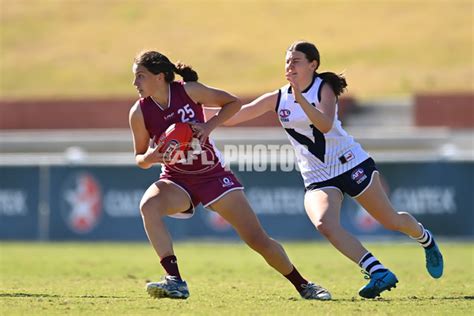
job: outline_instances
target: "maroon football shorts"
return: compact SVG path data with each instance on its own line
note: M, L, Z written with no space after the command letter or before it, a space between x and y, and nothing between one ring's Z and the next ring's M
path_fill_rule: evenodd
M231 171L221 170L211 176L204 177L197 175L186 175L180 176L162 175L158 181L171 182L182 189L189 197L192 204L191 208L185 212L172 215L171 217L182 218L190 218L194 213L194 208L202 203L204 207L207 207L218 200L230 191L245 189L243 186Z

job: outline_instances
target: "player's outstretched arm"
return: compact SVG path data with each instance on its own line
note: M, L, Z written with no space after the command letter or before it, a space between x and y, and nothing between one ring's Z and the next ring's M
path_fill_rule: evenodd
M205 123L194 123L193 128L198 138L203 142L211 132L218 126L222 124L240 110L241 106L241 102L239 98L225 91L204 85L198 82L187 82L185 85L185 89L187 93L193 101L208 107L214 107L220 109L217 114L212 117Z
M265 94L259 97L253 101L247 104L243 105L239 112L238 112L229 119L225 121L224 126L230 126L238 124L258 117L269 111L274 111L278 97L278 90L270 93ZM205 108L205 114L207 119L211 118L217 114L220 110L213 108Z

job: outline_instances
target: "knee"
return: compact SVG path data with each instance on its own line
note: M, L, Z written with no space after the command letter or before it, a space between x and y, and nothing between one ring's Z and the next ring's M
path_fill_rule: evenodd
M329 239L334 234L338 227L337 226L339 225L335 225L331 223L324 221L318 221L315 225L316 229L324 236Z
M151 198L153 199L142 200L140 203L140 212L143 219L148 218L154 216L162 216L159 214L161 214L160 210L161 210L164 203L158 199L156 198Z

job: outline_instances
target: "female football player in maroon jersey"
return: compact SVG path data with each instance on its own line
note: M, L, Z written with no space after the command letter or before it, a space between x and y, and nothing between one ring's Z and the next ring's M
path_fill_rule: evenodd
M286 277L295 287L303 298L308 299L329 300L331 296L327 290L304 279L290 261L281 245L265 233L244 194L242 186L232 172L225 169L220 154L208 137L212 130L239 111L241 103L238 98L224 91L210 87L198 82L198 74L190 67L179 63L175 65L166 56L155 51L145 51L136 57L133 64L134 84L141 98L130 109L129 122L133 138L135 158L138 166L145 169L159 163L163 166L160 178L147 189L140 203L140 209L146 233L159 258L161 263L167 274L161 282L152 282L147 284L147 292L154 297L188 298L189 292L186 282L181 278L170 235L162 219L167 216L185 218L193 215L195 206L201 203L209 209L216 212L232 225L243 241L264 257L268 264ZM169 162L154 141L172 124L178 122L190 122L199 141L193 144L193 150L205 154L206 160L179 161ZM221 108L219 113L205 123L202 105ZM175 73L179 74L184 81L175 81Z

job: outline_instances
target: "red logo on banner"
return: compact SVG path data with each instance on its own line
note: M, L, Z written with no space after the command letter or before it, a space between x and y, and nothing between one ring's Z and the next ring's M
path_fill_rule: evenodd
M70 229L77 233L83 234L92 230L98 223L100 218L102 205L102 197L99 185L93 176L87 173L81 173L73 176L66 184L63 193L63 199L65 202L62 208L62 213L66 223Z

